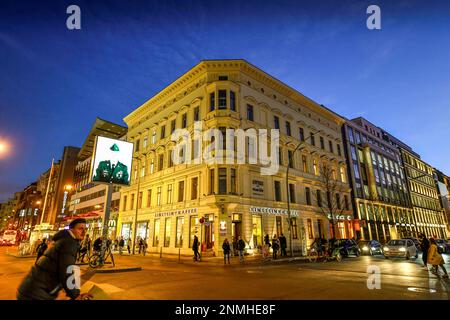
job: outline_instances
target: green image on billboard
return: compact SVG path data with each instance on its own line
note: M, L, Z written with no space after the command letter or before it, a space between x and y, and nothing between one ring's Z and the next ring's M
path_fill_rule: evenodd
M102 182L114 183L119 184L129 184L129 175L127 166L119 161L111 159L107 159L109 160L104 160L100 161L96 169L95 168L95 173L93 177L93 181ZM119 147L114 143L110 148L111 151L116 152L120 152Z

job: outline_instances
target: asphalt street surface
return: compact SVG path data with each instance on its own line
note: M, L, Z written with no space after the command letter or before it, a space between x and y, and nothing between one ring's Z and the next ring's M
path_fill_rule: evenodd
M379 299L383 300L402 299L430 299L449 300L450 280L435 275L423 267L421 259L407 261L403 259L387 260L380 256L372 257L366 256L346 258L341 262L285 262L277 263L254 261L240 264L238 258L232 258L231 265L224 265L220 259L210 261L194 262L188 257L180 263L175 259L160 259L154 256L126 256L120 257L116 256L116 265L121 266L142 266L142 271L130 272L96 274L89 280L107 291L111 299L180 300L225 300L232 299L243 300L248 299L281 300L304 299ZM6 254L11 248L0 247L0 299L15 299L16 290L20 282L34 262L34 258L19 258ZM444 255L447 270L450 271L450 255ZM381 271L378 278L374 272ZM87 266L82 266L82 270L86 270Z

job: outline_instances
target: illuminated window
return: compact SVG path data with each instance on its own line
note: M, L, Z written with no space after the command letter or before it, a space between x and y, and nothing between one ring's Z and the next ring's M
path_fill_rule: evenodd
M176 232L176 241L175 246L178 247L182 247L183 245L183 237L184 221L184 217L177 217Z
M160 206L161 204L161 188L163 187L157 187L157 206Z
M154 228L153 245L154 247L158 247L159 245L160 226L160 219L155 219L154 224Z
M171 223L171 219L170 217L165 219L165 226L164 243L164 247L169 247L170 245L170 239Z
M279 123L279 118L278 116L274 116L274 127L275 129L279 129L280 128Z
M171 184L169 184L167 190L167 203L170 204L172 203L172 199L173 189L172 191L173 185Z
M314 237L312 225L312 223L311 219L307 219L308 234L309 238L309 239L313 239Z
M150 188L147 192L147 207L150 207L151 205L152 194L152 190Z

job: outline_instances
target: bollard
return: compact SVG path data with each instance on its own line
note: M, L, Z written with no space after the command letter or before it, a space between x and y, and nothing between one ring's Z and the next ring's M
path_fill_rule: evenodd
M162 258L162 247L160 247L160 258Z

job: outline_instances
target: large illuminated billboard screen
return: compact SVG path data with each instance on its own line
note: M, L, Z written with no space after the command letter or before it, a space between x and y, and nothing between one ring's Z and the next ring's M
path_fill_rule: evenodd
M96 182L111 183L123 185L130 185L130 179L133 150L133 144L125 141L99 136L97 136L95 145L91 170L91 181Z

